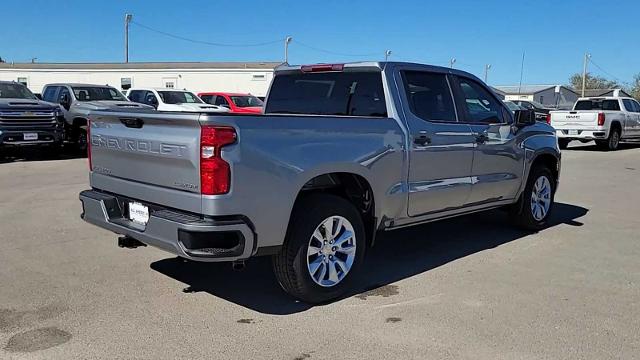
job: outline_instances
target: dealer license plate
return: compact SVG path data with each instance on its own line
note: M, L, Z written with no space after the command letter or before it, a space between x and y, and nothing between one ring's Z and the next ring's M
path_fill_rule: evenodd
M578 130L569 130L568 133L570 135L578 135Z
M129 202L129 219L135 223L143 225L146 225L149 219L149 211L148 207L140 203L136 202Z
M23 135L23 139L26 140L37 140L38 138L38 134L36 133L24 133Z

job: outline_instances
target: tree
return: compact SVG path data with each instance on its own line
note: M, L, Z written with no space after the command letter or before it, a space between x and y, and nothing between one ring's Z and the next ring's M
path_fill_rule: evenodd
M600 76L592 75L588 72L586 75L586 80L585 89L605 89L620 88L621 86L616 81L610 80ZM578 90L582 89L582 73L576 73L570 77L570 86Z
M632 83L630 85L629 89L630 93L635 99L640 100L640 73L639 73L634 76Z

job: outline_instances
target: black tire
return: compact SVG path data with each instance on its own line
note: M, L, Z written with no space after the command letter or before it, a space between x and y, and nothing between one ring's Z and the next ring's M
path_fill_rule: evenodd
M88 143L87 133L86 128L79 128L78 130L77 128L76 147L78 152L83 155L87 155Z
M609 137L605 140L596 141L597 145L602 149L608 151L616 151L619 147L621 136L621 130L616 127L614 127L610 130Z
M367 243L362 219L357 209L348 201L338 196L326 194L313 194L299 200L293 211L284 245L280 253L273 256L273 267L278 282L287 293L303 301L310 303L322 303L339 297L345 294L362 263ZM307 262L308 257L307 252L311 238L315 230L323 221L332 216L341 216L350 222L353 228L355 236L355 258L351 267L337 284L330 287L324 287L320 285L311 277Z
M510 218L515 225L529 231L537 231L546 227L549 217L553 210L554 206L554 201L556 186L556 181L550 169L545 166L540 165L531 169L525 188L518 202L511 207L510 212ZM549 181L551 187L550 196L550 205L548 210L544 217L540 219L535 219L531 205L532 195L534 188L535 182L542 176L546 177Z
M561 150L567 149L568 145L569 144L571 140L567 139L558 139L558 144Z

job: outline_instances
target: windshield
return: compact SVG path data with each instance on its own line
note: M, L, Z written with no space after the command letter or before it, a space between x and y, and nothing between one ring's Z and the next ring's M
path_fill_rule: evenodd
M620 109L618 100L612 100L594 99L592 100L581 100L576 103L574 110L602 110L619 111Z
M531 104L536 108L541 109L545 109L546 107L546 106L538 102L534 101L530 101Z
M26 86L18 83L0 83L0 98L6 98L25 99L34 100L37 98L29 90Z
M76 99L79 101L99 101L103 100L124 101L128 100L117 90L110 87L72 87Z
M263 106L263 102L261 100L254 96L230 96L230 97L234 104L238 107L261 107Z
M160 97L165 104L172 104L193 103L204 103L197 96L190 92L178 91L158 91Z

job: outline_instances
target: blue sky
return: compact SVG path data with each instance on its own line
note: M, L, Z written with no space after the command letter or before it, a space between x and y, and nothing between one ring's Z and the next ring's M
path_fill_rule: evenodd
M526 52L524 83L567 83L569 75L581 71L584 52L589 51L595 64L589 67L593 73L621 81L631 81L632 76L640 71L639 20L640 0L603 1L587 0L489 1L457 0L441 1L385 1L375 0L331 1L219 1L164 0L56 1L3 1L3 17L0 29L0 56L8 61L25 62L36 56L39 62L107 62L123 60L123 19L126 12L132 13L137 23L181 36L203 41L230 44L252 44L281 40L287 35L294 37L290 47L290 63L337 62L383 59L385 49L391 49L393 60L446 65L451 57L457 58L456 67L482 76L484 64L492 64L489 74L489 84L515 84L519 81L522 52ZM280 61L283 57L283 42L254 47L224 47L200 45L154 33L134 23L130 32L130 61ZM315 50L308 46L328 51L332 53Z

